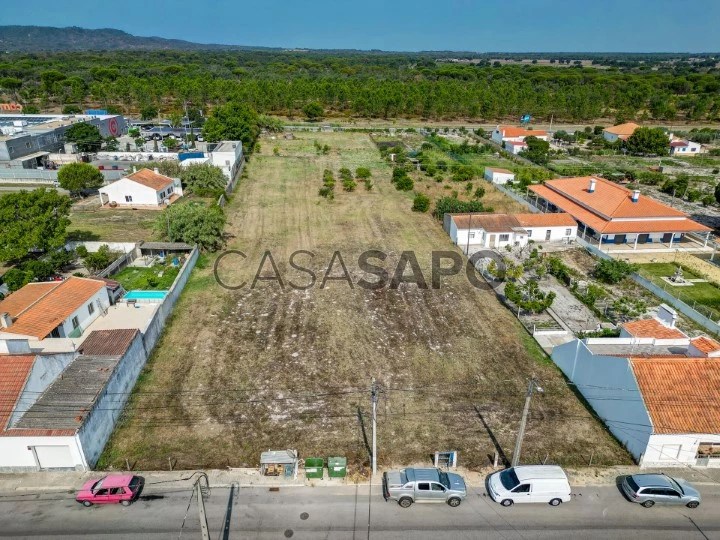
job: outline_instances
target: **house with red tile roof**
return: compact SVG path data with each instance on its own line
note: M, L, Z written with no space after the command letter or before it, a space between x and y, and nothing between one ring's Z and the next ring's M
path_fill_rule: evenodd
M549 140L548 132L544 130L530 130L520 127L498 125L492 133L492 140L502 145L503 143L512 142L524 142L525 138L529 136L533 136L537 138L545 141Z
M144 207L159 208L172 203L182 195L182 188L179 181L160 174L157 169L153 170L144 168L99 189L101 206L138 207Z
M611 143L621 140L626 141L634 132L634 131L640 127L638 124L631 122L627 123L621 124L603 129L603 135L604 139Z
M136 329L92 331L83 343L80 351L56 354L34 354L25 340L25 350L18 354L0 354L0 472L26 472L44 470L88 470L95 466L142 368L147 358L141 333Z
M670 332L666 324L650 324L642 320L640 325L625 324L624 328L635 333L615 338L592 338L578 339L553 348L552 359L587 401L613 434L632 454L641 467L720 467L720 347L720 343L705 335L691 339L681 331Z
M71 277L63 281L38 283L29 283L0 302L0 338L24 337L36 339L76 337L80 336L85 328L97 318L106 312L110 305L110 299L104 282L98 280L75 277Z
M561 213L547 214L512 214L464 213L462 214L445 214L444 219L444 227L453 242L464 250L475 251L479 249L500 249L506 246L517 247L522 247L528 244L530 240L541 242L569 242L577 237L577 224L570 215Z
M634 249L645 244L663 244L664 248L671 249L690 232L703 235L708 241L713 230L688 218L687 214L641 194L639 190L631 190L600 177L584 177L555 179L529 187L531 199L538 208L545 212L567 212L579 223L578 236L594 243L609 244L626 244Z
M701 144L685 139L678 138L671 135L670 148L670 155L680 157L693 157L705 153L705 149Z

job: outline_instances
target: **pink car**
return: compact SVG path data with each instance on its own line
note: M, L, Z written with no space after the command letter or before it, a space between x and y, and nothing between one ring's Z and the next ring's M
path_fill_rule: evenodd
M86 482L76 496L76 501L87 507L97 504L103 504L120 503L125 506L129 506L139 495L142 489L144 483L142 478L134 475L126 474L128 475L109 475L97 480L93 480Z

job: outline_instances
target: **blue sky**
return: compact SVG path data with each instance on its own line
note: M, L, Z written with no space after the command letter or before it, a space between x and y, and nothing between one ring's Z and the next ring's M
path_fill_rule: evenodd
M31 9L22 2L6 2L0 11L0 24L56 26L79 26L89 28L117 28L136 35L186 39L194 42L283 47L375 49L411 51L429 50L506 51L510 52L543 51L720 52L720 0L492 0L363 0L350 2L346 0L171 0L123 0L119 3L96 0L33 0Z

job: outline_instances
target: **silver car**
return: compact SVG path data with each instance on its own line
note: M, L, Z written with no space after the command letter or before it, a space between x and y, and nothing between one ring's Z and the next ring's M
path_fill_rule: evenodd
M447 503L450 507L457 507L467 495L466 485L462 477L456 474L432 468L408 468L384 473L383 478L383 495L386 500L396 500L401 507L408 508L414 503L435 502Z
M699 492L685 480L672 478L663 474L637 474L625 477L621 485L624 492L631 502L638 503L647 508L653 507L656 503L682 505L692 508L696 508L700 505L701 497Z

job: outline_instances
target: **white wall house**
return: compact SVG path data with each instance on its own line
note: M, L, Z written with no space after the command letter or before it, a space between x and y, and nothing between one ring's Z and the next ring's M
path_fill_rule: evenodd
M484 178L489 181L495 184L499 184L503 185L510 181L514 181L515 177L514 173L506 169L498 168L486 167L484 173Z
M222 141L209 153L210 157L210 163L221 168L228 181L232 180L237 172L242 162L243 156L242 141Z
M527 150L528 146L525 142L519 141L505 141L503 144L504 148L509 152L514 155L516 155L523 151Z
M670 155L682 157L687 156L696 156L705 152L702 145L692 141L679 139L675 139L670 142Z
M506 126L498 125L491 135L492 140L499 144L510 141L517 142L523 142L527 136L533 136L539 139L547 141L549 140L548 132L544 130L528 130L528 129L511 126Z
M720 359L712 355L720 352L720 345L709 338L683 339L635 338L592 338L574 341L554 347L551 358L581 393L613 434L628 450L642 467L670 467L693 466L720 467L720 410L713 405L720 397L720 390L715 383L720 375ZM672 354L679 350L684 350L685 354ZM703 396L702 401L691 396Z
M613 143L619 140L626 140L629 136L633 134L636 129L641 127L637 124L631 122L629 123L621 124L603 129L603 136L606 141Z
M178 182L149 169L142 169L106 186L99 189L101 205L120 206L145 206L158 207L165 204L169 204L183 194Z

